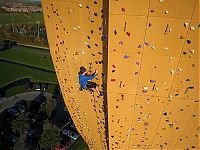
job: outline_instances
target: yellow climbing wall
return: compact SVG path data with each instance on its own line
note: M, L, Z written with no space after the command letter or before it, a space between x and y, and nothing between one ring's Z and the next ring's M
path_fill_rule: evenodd
M199 31L200 27L199 12L199 0L109 0L109 16L108 47L108 73L107 84L108 118L109 140L109 148L125 150L136 149L199 149L199 101Z
M62 92L66 105L69 111L77 129L81 135L88 144L89 148L94 150L107 149L105 127L105 118L103 101L103 97L97 97L97 94L79 90L79 83L77 74L81 66L85 66L89 72L93 72L96 68L99 71L97 76L93 81L98 83L101 90L102 90L102 65L103 61L102 50L102 39L103 41L102 32L102 0L95 1L93 0L43 0L42 3L46 27L51 54L56 72Z
M67 107L78 130L87 143L91 150L120 149L118 150L145 149L199 149L199 143L199 53L199 31L200 27L199 8L199 0L100 0L43 0L42 3L49 44L53 61L59 82ZM98 97L95 92L79 91L78 77L77 75L80 66L84 66L90 71L99 70L98 77L93 80L99 84L100 90L104 90L104 97ZM103 15L103 10L109 9ZM104 89L101 88L104 82ZM108 36L104 35L108 32Z

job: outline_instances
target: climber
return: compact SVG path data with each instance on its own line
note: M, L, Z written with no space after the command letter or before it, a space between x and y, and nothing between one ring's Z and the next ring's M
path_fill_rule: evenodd
M88 74L85 67L81 66L83 67L80 67L80 70L78 74L79 76L80 90L87 89L92 90L93 92L95 89L99 96L102 96L103 94L103 93L99 91L98 86L95 82L93 82L89 81L95 78L98 71L99 70L95 70L95 72L93 74L89 75Z

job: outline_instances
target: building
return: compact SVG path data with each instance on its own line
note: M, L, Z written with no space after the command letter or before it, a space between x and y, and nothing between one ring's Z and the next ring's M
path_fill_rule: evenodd
M42 12L42 8L37 6L27 6L20 3L11 3L7 4L0 7L5 10L7 12L16 12L23 13L21 12L25 13L29 13Z
M77 128L81 135L88 144L91 150L112 150L117 149L121 150L144 149L199 149L199 112L199 33L199 0L178 0L174 1L162 0L87 0L78 1L74 0L63 1L61 0L43 0L42 3L49 44L53 61L59 82L66 105ZM90 71L99 70L98 76L94 81L98 83L100 87L104 92L104 97L98 97L95 92L84 91L80 91L77 74L80 66L84 66Z

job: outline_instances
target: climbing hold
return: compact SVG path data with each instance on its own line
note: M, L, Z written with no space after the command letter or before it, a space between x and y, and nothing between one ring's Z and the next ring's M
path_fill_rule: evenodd
M136 64L139 65L140 65L140 62L137 61Z
M130 32L126 32L126 33L129 37L131 33Z
M142 45L140 44L139 43L138 48L142 48Z
M182 72L181 71L183 70L179 68L178 71Z
M120 9L123 11L121 12L125 12L125 8Z
M169 12L170 11L165 11L165 14L168 14Z
M190 80L191 79L186 79L186 82L189 82Z
M168 50L168 48L166 47L164 47L164 50Z
M123 41L120 41L119 44L122 45L123 45Z
M153 44L151 48L154 50L155 48L155 46Z
M165 116L167 116L167 112L166 112L162 114Z
M94 30L89 31L91 32L92 35L94 32Z
M185 36L181 35L180 38L181 39L185 39Z
M176 72L174 70L170 70L170 73L173 74Z
M82 8L82 4L79 4L79 7Z
M87 36L88 39L91 39L90 36Z
M194 54L194 50L190 50L189 49L190 53Z
M185 28L190 24L185 22L184 25Z
M200 28L200 24L198 24L199 29Z
M116 29L114 32L115 36L117 33Z
M152 25L152 23L149 23L148 26L151 27Z
M184 51L183 54L186 55L188 53Z
M191 25L190 30L194 31L196 29L192 26Z
M191 44L191 40L187 40L187 44Z
M155 11L151 9L150 11L151 13L155 12Z
M149 46L149 43L145 42L145 45L148 46Z
M96 13L94 13L94 16L98 16L98 14Z
M90 49L92 47L89 45L86 46Z
M155 80L151 79L150 82L151 83L155 83Z
M116 81L116 79L111 79L111 81Z
M129 58L129 56L125 55L124 54L124 58L127 59Z
M135 75L138 75L139 73L140 72L135 72Z

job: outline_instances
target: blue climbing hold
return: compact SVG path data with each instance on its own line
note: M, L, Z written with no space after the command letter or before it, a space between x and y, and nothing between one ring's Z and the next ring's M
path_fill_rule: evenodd
M187 44L191 44L191 40L187 40Z
M86 46L90 49L92 47L89 45Z
M124 58L127 59L130 57L126 55L125 54Z
M94 16L97 16L99 14L95 13L94 12Z

